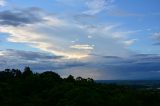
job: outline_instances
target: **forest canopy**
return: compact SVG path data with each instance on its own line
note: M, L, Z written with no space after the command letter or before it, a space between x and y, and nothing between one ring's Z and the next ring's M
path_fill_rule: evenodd
M46 71L42 73L35 73L29 68L31 67L25 67L23 71L21 71L18 69L5 69L4 71L0 71L0 106L160 106L160 90L153 90L143 89L139 88L139 89L128 86L123 86L111 84L105 84L97 83L91 78L85 78L87 79L80 77L74 78L74 76L70 75L66 78L60 78L62 77L58 74L52 71Z

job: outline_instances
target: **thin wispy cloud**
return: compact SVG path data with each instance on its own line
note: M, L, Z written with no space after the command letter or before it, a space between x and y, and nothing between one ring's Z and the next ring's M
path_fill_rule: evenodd
M130 39L132 40L128 40L124 41L124 44L129 45L135 44L134 43L138 40L136 39Z
M87 45L73 45L69 48L82 49L83 51L83 49L87 50L94 49L93 46Z
M85 14L94 15L98 13L103 11L104 10L110 9L112 6L112 4L114 0L87 0L86 5L88 9L89 10L82 12Z

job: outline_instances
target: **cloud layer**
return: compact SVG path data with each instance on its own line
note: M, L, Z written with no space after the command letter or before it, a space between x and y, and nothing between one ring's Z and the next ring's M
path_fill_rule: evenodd
M0 56L1 56L0 60L0 64L1 68L19 68L23 69L24 66L29 66L36 72L42 72L48 70L52 70L57 72L63 76L64 77L68 76L70 74L75 75L73 76L91 77L95 79L108 79L112 80L121 79L156 79L160 77L160 66L159 68L160 61L160 57L159 55L151 54L139 54L131 56L132 57L125 58L114 56L104 56L92 55L92 58L91 58L87 60L77 60L71 59L73 60L64 59L63 57L51 55L44 53L27 51L23 51L8 49L10 50L0 51Z
M33 23L41 21L41 19L37 16L34 14L33 13L35 12L29 11L11 11L7 10L9 11L1 11L0 14L0 23L1 25L16 26L28 24L33 24Z
M7 10L9 11L4 11L0 12L0 21L1 25L0 28L0 32L9 34L8 40L9 42L24 43L34 48L37 48L43 51L45 51L51 53L55 55L63 56L67 58L82 58L87 57L90 55L89 54L110 55L126 56L130 54L130 51L126 49L128 43L133 43L133 41L131 41L125 42L128 40L126 34L127 36L128 32L118 30L119 26L110 24L106 25L100 25L100 26L77 24L76 22L67 20L61 19L54 15L50 15L40 9L36 8L29 8L27 9L17 10L13 11Z
M66 68L80 66L84 64L75 60L70 60L68 61L61 56L56 56L51 54L38 52L26 51L10 49L6 49L8 50L1 50L0 53L1 58L0 59L1 63L0 61L1 68L21 68L21 69L25 67L23 66L30 66L37 71L43 71L50 70L61 69Z

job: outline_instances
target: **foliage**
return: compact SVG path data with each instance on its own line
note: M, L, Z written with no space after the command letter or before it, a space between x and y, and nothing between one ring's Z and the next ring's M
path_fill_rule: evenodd
M20 70L16 69L7 69L3 71L0 71L0 106L160 106L160 91L158 90L137 89L127 86L110 85L104 84L95 83L93 79L89 78L85 79L81 77L74 78L71 74L66 78L62 78L56 73L51 71L47 71L42 73L33 73L29 67L25 67L23 74Z

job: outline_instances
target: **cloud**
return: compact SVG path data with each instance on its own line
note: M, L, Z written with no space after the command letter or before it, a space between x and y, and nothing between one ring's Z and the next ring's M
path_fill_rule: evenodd
M20 25L33 24L36 22L39 22L43 20L39 18L39 15L34 15L35 10L34 12L33 8L31 12L30 9L28 10L22 11L24 10L18 11L20 10L14 11L9 11L11 10L5 11L1 11L0 14L0 23L1 25L16 26Z
M90 61L92 62L86 67L99 71L99 75L98 79L122 79L155 79L160 77L160 74L158 74L159 69L160 71L160 66L158 65L160 62L160 55L150 54L136 54L138 55L133 55L129 57L126 58L111 56L112 57L108 56L97 56L93 57ZM96 62L92 61L95 60L96 60Z
M0 28L0 32L8 33L12 36L8 38L8 41L12 42L27 43L31 46L37 48L39 48L44 51L50 52L54 54L61 55L63 55L67 57L75 57L80 58L87 54L82 54L78 52L77 53L71 50L69 51L71 52L67 53L67 49L64 53L62 50L59 49L64 49L67 48L62 46L63 45L65 46L66 43L64 42L68 42L61 39L57 37L60 35L60 36L64 36L60 34L64 34L62 31L67 29L64 28L69 26L65 26L65 22L62 20L57 19L59 18L42 15L39 17L43 17L41 18L35 18L37 15L37 13L33 15L34 14L29 14L33 12L27 11L28 14L24 13L24 9L23 11L15 12L1 12L1 22L3 23L1 27ZM51 42L59 42L57 43L63 42L59 48L58 47L59 44L55 44ZM56 35L52 35L53 32ZM42 20L45 20L43 23ZM24 26L19 26L19 25L23 25ZM48 32L44 31L47 30L48 30ZM68 30L70 30L71 26ZM68 45L69 47L69 44L66 45L66 46ZM35 23L36 21L37 23L37 24ZM52 38L53 36L54 38L54 39ZM12 16L14 17L9 17ZM41 13L43 14L43 12ZM67 41L69 42L71 41ZM52 27L54 28L51 28ZM60 27L62 28L59 28ZM55 45L57 46L54 46ZM70 53L72 54L69 54Z
M160 41L160 32L155 32L152 36L153 39L158 40Z
M115 24L106 24L100 25L84 24L73 21L66 18L59 18L59 16L54 14L50 14L38 8L33 8L14 10L2 11L0 14L0 20L4 22L0 27L0 32L5 33L8 42L13 43L25 44L33 48L36 48L45 53L26 51L13 50L0 51L0 61L1 68L22 68L25 66L30 66L33 70L41 72L48 70L53 70L59 73L63 76L70 74L77 76L88 77L92 77L96 79L109 79L119 78L123 79L121 71L118 69L124 69L123 65L133 61L129 59L124 59L133 54L132 51L127 49L128 45L134 42L133 39L129 39L128 36L136 32L137 31L129 31L121 30L121 25ZM130 43L123 43L127 41ZM13 17L7 17L11 15ZM114 66L117 68L112 68Z
M110 9L112 6L111 5L114 0L87 0L86 5L88 8L89 9L83 12L85 14L94 15L101 12L102 11L106 9Z
M1 69L8 68L21 68L21 69L25 66L29 66L33 68L33 70L41 72L42 71L60 69L75 67L79 66L83 66L86 65L82 62L74 60L69 60L69 61L60 56L56 56L51 54L38 52L26 51L10 49L6 49L8 50L0 50L0 63Z
M138 55L133 55L129 57L125 58L114 56L108 56L92 55L90 59L86 61L84 66L80 66L68 68L61 70L58 71L64 76L71 74L75 76L91 77L95 79L98 79L103 80L101 79L108 80L122 80L129 79L133 80L137 79L141 80L148 79L159 79L160 77L159 71L160 69L160 65L159 67L160 61L160 57L159 55L151 54L136 54Z
M0 7L3 6L7 5L6 4L6 0L0 0Z
M80 49L81 49L84 50L82 49L87 50L92 50L93 48L93 46L87 45L73 45L69 48Z
M129 45L127 46L134 44L136 40L137 42L137 39L130 39L132 40L128 40L124 41L124 44Z
M85 77L91 77L95 79L104 79L115 80L122 79L120 80L129 79L155 79L160 78L159 69L160 71L160 65L159 67L160 61L160 55L150 54L141 54L133 55L129 57L108 56L92 55L91 55L89 59L85 60L68 59L50 54L46 53L27 51L9 49L7 50L0 50L0 63L1 69L10 68L18 68L23 69L25 65L26 66L30 66L35 72L41 72L45 71L50 70L57 72L64 77L68 76L70 74L74 75L76 77L80 76Z
M157 32L153 33L151 37L154 41L156 43L153 43L153 46L159 46L160 44L160 32Z
M35 8L31 7L33 8L15 10L9 11L3 11L0 13L0 17L1 23L3 23L0 27L0 32L5 33L9 35L7 38L8 42L19 43L24 43L33 48L37 48L43 51L59 56L63 56L67 58L76 58L78 59L87 57L92 53L100 55L106 54L107 55L124 56L128 56L131 52L125 47L129 45L122 43L128 39L127 36L132 33L129 31L122 31L118 29L122 26L112 24L106 25L86 25L69 20L60 18L59 19L57 15L47 13L39 8ZM13 17L8 17L11 16Z
M56 56L49 54L37 52L27 51L17 50L11 49L7 49L7 50L2 52L1 50L1 52L2 54L9 57L10 56L16 56L14 57L19 58L31 60L48 59L59 59L64 58L60 56Z

